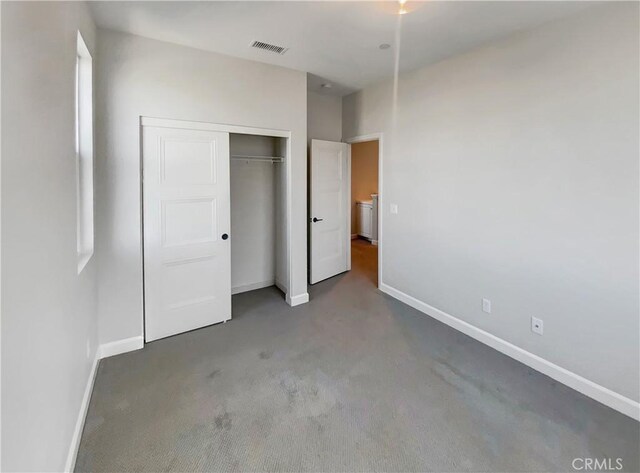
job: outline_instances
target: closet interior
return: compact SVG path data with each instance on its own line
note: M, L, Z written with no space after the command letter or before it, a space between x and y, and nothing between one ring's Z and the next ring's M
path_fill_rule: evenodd
M231 283L232 295L274 285L278 287L283 293L287 294L288 276L286 233L286 192L287 138L231 133L229 139L230 148L231 240Z

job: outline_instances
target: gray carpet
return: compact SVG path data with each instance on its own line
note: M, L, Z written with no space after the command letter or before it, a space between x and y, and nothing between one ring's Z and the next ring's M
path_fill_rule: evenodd
M380 293L375 287L375 248L358 240L353 247L353 271L310 287L311 303L294 308L288 307L277 290L270 288L233 296L233 321L148 344L143 350L101 360L76 466L77 471L426 471L571 471L574 457L621 458L626 471L638 471L639 424Z

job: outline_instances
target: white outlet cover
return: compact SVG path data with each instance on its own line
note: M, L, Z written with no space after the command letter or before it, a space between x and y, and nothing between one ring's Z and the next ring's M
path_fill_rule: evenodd
M482 308L483 312L487 313L491 313L491 301L485 298L483 298L482 301Z
M534 317L531 317L531 328L532 332L537 333L535 334L543 335L544 324L542 320L538 318Z

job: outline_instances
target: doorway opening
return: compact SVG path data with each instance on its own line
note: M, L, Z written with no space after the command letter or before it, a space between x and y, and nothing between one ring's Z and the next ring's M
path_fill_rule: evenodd
M361 273L377 287L378 283L378 258L379 228L378 224L379 206L379 139L351 142L350 177L351 190L350 195L351 217L351 269Z
M286 298L287 291L286 218L286 165L285 158L288 138L236 133L230 133L230 220L232 240L231 251L231 292L233 295L276 285Z
M352 138L339 142L312 139L309 158L309 283L313 284L351 270L354 262L358 271L363 271L377 288L382 284L382 265L381 260L382 236L383 200L382 190L383 148L383 133L377 133Z

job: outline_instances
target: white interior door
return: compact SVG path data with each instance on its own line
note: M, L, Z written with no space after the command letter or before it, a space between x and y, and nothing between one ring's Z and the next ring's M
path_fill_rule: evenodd
M230 222L229 133L144 126L143 131L143 189L145 300L145 340L150 341L231 319L230 242L229 238Z
M311 141L310 190L310 246L311 250L310 267L310 284L323 280L350 269L350 236L349 227L350 223L349 168L348 163L349 153L349 145L345 143L316 140Z
M367 205L358 205L359 213L359 224L360 228L358 233L359 235L370 239L372 236L372 208Z

